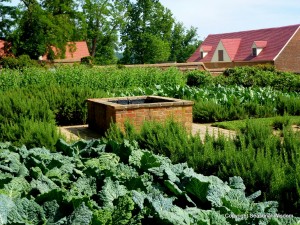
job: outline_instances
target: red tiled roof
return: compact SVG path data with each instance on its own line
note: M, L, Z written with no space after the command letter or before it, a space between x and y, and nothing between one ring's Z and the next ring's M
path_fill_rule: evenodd
M4 45L5 41L4 40L0 40L0 57L2 57L3 56L5 52L4 49Z
M231 60L234 60L235 57L239 48L241 41L241 39L239 38L235 39L221 39L221 41L225 49Z
M81 59L81 58L85 57L90 56L86 41L78 41L76 42L68 42L66 48L65 56L64 60L80 61ZM47 55L42 56L42 60L47 60ZM54 53L57 53L57 49L54 47L52 47Z
M279 53L288 42L295 33L300 26L300 24L288 26L273 28L245 31L229 33L208 35L208 36L204 41L187 61L188 62L210 62L212 58L216 48L221 39L241 39L239 47L234 57L233 61L272 61ZM267 42L267 45L260 54L256 57L252 56L252 46L255 41L262 41L262 40ZM200 57L200 49L202 45L208 46L212 46L212 50L202 60Z
M11 43L4 40L0 40L0 58L3 57L13 56L13 55L10 50L11 50Z
M201 45L201 49L205 52L207 52L211 51L212 47L213 46Z
M254 45L255 44L257 48L262 48L266 47L267 43L267 41L254 41Z

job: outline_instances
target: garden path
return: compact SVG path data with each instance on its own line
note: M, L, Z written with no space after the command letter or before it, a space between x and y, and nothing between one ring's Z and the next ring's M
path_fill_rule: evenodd
M69 126L59 127L61 134L65 136L69 141L74 141L78 140L82 138L87 140L92 139L99 138L100 136L97 132L93 131L88 128L88 125L77 125L75 126ZM203 141L207 132L210 136L218 136L221 134L225 136L226 137L233 137L237 134L236 133L235 131L214 127L210 124L199 124L193 123L192 126L192 132L193 136L198 134Z
M216 127L213 127L212 124L203 124L193 123L192 126L192 134L194 135L199 134L203 141L207 132L210 136L214 136L217 137L221 135L225 135L224 136L229 138L231 137L235 137L236 135L236 131L224 129Z

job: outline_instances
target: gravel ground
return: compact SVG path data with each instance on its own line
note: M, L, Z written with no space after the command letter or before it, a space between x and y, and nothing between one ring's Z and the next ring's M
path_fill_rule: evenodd
M88 125L77 125L75 126L69 126L59 127L59 129L62 135L66 136L67 140L71 141L75 141L81 139L86 139L86 140L98 138L101 136L88 128ZM195 135L200 135L201 139L204 140L207 131L209 135L218 137L221 134L225 136L226 137L235 137L236 133L235 131L223 129L222 128L212 127L211 124L199 124L193 123L192 128L192 134Z
M220 128L211 126L211 124L199 124L193 123L192 126L192 134L195 135L199 134L202 140L204 140L206 133L206 132L211 136L219 137L217 136L222 135L229 138L231 137L235 137L236 136L236 132L234 131Z
M87 139L85 140L93 139L101 137L100 136L97 132L93 131L88 128L88 125L78 125L74 126L69 126L59 127L59 130L63 136L64 135L69 141L75 141L81 139ZM206 132L211 136L213 136L218 137L220 134L226 136L224 137L232 138L236 136L236 132L232 130L222 129L223 128L214 127L210 124L201 124L193 123L192 126L192 135L200 135L201 139L204 140L206 133ZM296 125L293 125L292 127L294 131L300 132L300 127ZM279 131L278 131L273 130L275 135L279 135Z

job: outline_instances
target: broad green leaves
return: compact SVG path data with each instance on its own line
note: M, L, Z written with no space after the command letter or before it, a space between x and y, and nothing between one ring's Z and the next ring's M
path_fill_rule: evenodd
M170 54L170 46L169 41L171 36L171 32L174 21L170 10L166 9L159 1L143 0L139 0L131 4L128 6L128 20L125 27L122 31L121 37L124 48L124 58L122 59L123 63L139 63L141 64L167 61Z
M8 215L10 211L15 205L11 198L10 197L6 195L0 194L0 225L7 224L8 219Z
M146 219L148 223L159 224L208 224L245 224L250 223L257 224L261 222L267 224L272 221L276 224L290 224L297 221L297 217L288 220L272 218L277 212L278 202L265 202L255 203L255 198L259 196L260 191L248 197L245 193L245 185L240 177L230 178L229 183L224 182L217 177L198 174L185 163L172 165L170 159L139 148L136 142L125 141L121 143L94 140L92 141L80 141L70 145L62 141L58 141L57 148L60 152L52 153L44 148L36 148L28 150L24 147L16 148L7 143L0 143L1 184L0 189L0 224L121 224L142 224ZM252 218L248 216L256 213L269 214L269 218ZM19 173L21 167L24 172Z

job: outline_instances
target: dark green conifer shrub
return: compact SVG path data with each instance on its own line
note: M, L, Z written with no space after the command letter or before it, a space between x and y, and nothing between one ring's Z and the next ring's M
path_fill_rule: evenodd
M22 55L17 58L13 57L3 57L0 61L0 66L1 64L2 68L9 69L21 69L29 67L37 67L38 65L38 64L35 60L29 59L31 58L27 55Z
M213 81L212 77L210 73L206 71L193 70L193 71L186 72L188 73L186 74L187 80L187 85L193 87L193 86L197 87L210 85L214 82Z

